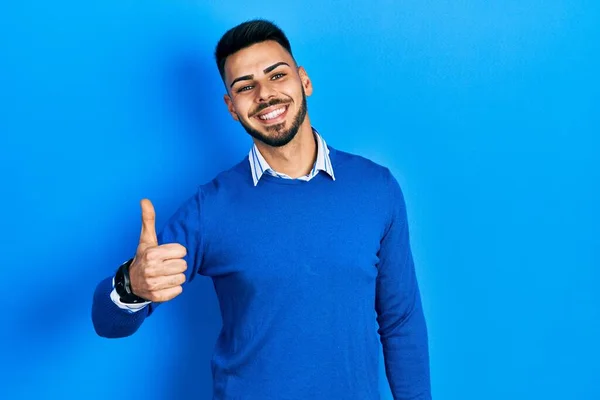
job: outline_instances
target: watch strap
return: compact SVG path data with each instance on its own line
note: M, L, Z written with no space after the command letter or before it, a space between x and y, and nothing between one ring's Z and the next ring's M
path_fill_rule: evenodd
M148 302L148 300L134 294L131 288L131 284L129 272L129 269L134 259L132 258L121 265L117 271L114 278L115 285L115 289L118 295L119 295L120 301L126 304L136 304L146 302Z

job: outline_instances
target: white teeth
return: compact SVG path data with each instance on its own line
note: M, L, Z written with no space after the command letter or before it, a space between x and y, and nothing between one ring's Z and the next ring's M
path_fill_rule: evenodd
M268 120L273 119L277 117L282 114L285 110L285 107L282 107L264 115L262 115L258 116L259 119L264 120Z

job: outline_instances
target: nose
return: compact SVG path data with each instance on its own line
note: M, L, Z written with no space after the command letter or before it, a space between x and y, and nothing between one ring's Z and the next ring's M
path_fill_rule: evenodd
M267 84L260 84L257 89L257 102L262 103L260 102L265 102L267 101L273 97L275 97L275 92L271 86Z

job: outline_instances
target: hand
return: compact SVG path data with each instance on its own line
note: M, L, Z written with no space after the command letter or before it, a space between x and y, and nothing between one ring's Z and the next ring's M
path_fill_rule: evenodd
M184 272L187 268L186 262L183 258L187 253L186 248L178 243L163 244L159 247L155 227L155 211L151 202L144 198L141 202L142 214L142 226L139 243L134 259L129 269L130 274L131 288L134 294L147 300L155 302L165 302L172 299L182 293L182 285L186 279Z

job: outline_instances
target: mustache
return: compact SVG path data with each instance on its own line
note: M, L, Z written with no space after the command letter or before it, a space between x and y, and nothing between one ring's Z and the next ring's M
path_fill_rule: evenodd
M288 102L281 99L272 99L268 102L264 103L262 103L251 113L251 117L252 117L269 107L280 104L288 104Z

